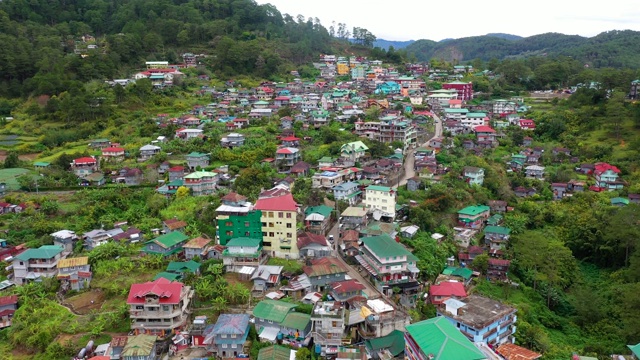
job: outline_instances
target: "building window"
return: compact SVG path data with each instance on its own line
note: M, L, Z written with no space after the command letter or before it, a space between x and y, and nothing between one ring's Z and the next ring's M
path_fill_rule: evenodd
M291 223L287 223L286 226L286 228L290 229L291 227L292 229L292 224Z
M246 221L248 222L245 222L245 225L243 226L248 227L250 226L250 222Z
M284 217L284 213L282 212L278 212L278 218L283 218Z
M269 225L269 227L274 227L274 223L272 222L270 222Z
M233 236L233 231L227 231L226 234L228 236Z
M273 218L274 217L274 213L272 212L268 212L268 217Z
M222 348L225 348L225 350L228 346L228 344L221 344Z
M262 227L267 227L267 222L262 222Z
M163 311L169 311L169 306L165 305L163 305L162 308Z
M227 334L221 334L221 338L227 338Z
M274 232L269 232L269 237L274 237L274 235L275 237Z
M225 223L225 227L226 226L230 227L233 226L233 222L229 221Z
M289 212L287 213L286 214L286 218L290 219L292 216L293 215Z
M292 233L287 233L286 236L287 238L291 238L292 237Z
M262 232L263 237L264 236L267 236L267 232Z

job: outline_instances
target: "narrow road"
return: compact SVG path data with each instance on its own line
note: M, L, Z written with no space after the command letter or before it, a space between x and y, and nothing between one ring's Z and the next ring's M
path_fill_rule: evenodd
M406 155L405 159L404 168L405 171L403 176L399 182L399 186L405 185L408 179L415 176L414 165L415 160L414 155L415 149L411 149ZM433 137L420 146L428 146L429 142L433 139L442 136L443 131L442 122L440 118L434 113L433 116L435 124L435 132Z

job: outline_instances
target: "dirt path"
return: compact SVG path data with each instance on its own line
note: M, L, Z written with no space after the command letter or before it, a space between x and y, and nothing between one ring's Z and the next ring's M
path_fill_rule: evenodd
M399 182L399 186L405 185L407 182L407 180L415 176L414 164L415 160L414 156L413 156L415 149L411 149L406 156L404 165L405 171L403 176ZM434 113L433 115L435 123L435 131L434 136L421 145L422 146L426 147L432 139L442 136L443 128L441 119Z

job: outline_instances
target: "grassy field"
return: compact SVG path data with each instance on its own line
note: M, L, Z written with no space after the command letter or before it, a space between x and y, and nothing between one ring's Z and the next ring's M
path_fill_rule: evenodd
M0 169L0 182L4 182L7 186L7 190L11 190L14 191L19 189L20 187L17 180L17 177L31 172L31 170L20 168L12 168L8 169Z

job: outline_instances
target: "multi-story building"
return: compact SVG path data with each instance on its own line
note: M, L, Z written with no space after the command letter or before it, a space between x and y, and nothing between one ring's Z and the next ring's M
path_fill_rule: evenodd
M339 346L342 345L342 340L345 327L345 319L346 309L338 302L317 302L315 305L311 315L312 326L311 331L316 347L320 347L320 355L324 358L337 354Z
M345 231L351 229L358 229L367 225L367 211L365 207L356 207L350 206L343 211L339 219L340 225L340 230Z
M593 171L596 181L596 186L604 189L611 190L618 190L624 188L624 183L619 180L619 176L620 170L616 166L606 163L601 162L594 164L594 171Z
M341 169L331 169L316 173L312 177L312 188L320 188L324 190L329 190L336 186L344 183L350 181L355 181L358 177L362 170L358 168L352 167L351 168Z
M471 185L477 185L481 186L483 185L484 177L484 169L475 167L468 166L463 168L463 175L467 183Z
M206 258L208 254L208 250L209 246L212 242L212 240L207 238L201 237L197 237L190 240L182 246L184 250L185 259L190 260L196 257L202 258Z
M102 157L103 159L116 161L123 160L125 157L125 149L122 147L108 147L103 149L102 150Z
M227 147L232 148L242 146L244 145L245 139L244 135L237 133L231 133L226 136L221 138L220 143L222 147Z
M317 206L310 206L305 209L305 230L315 234L325 235L330 229L332 222L332 213L334 209L328 206L324 205Z
M364 206L371 212L379 211L384 217L394 219L396 214L396 191L389 187L374 185L370 185L365 190L365 197L363 201Z
M482 352L453 325L441 317L437 317L406 326L405 339L405 359L412 360L445 360L449 359L464 360L486 360L487 356Z
M380 291L390 296L395 287L402 289L401 298L402 303L412 307L415 303L420 285L417 280L419 270L417 267L417 257L399 243L386 234L376 236L361 238L362 244L360 247L360 255L356 256L356 260L365 268L370 275L372 281Z
M196 171L184 177L184 186L188 188L193 196L209 195L214 193L216 189L217 179L218 178L216 173L207 171Z
M144 334L157 335L163 337L168 336L181 329L187 324L194 292L191 287L178 282L171 282L163 277L151 282L131 284L127 300L131 322L131 328L136 334Z
M417 130L412 124L392 116L380 118L380 121L368 122L359 121L355 123L355 129L354 134L387 143L398 141L404 143L404 150L415 147L417 143Z
M360 305L360 315L364 318L364 322L360 323L357 328L358 335L364 340L383 337L388 335L395 330L404 331L406 326L410 324L411 317L399 307L395 307L381 299L376 299L372 300L368 300Z
M455 82L446 83L442 85L442 89L456 89L458 96L457 98L464 101L471 100L473 97L473 87L471 82L453 81Z
M503 99L498 99L494 101L492 110L493 114L505 114L516 113L517 109L517 105L515 102Z
M255 326L260 338L268 341L275 342L278 334L282 334L281 338L291 341L295 341L304 340L310 332L311 328L311 315L295 312L296 304L287 302L267 299L257 303L253 310L253 314L255 318Z
M499 250L504 249L510 237L511 229L507 227L497 226L487 226L484 230L485 244L490 247L491 250Z
M362 158L366 156L366 152L370 149L361 141L357 141L348 143L342 145L340 150L342 158L355 162Z
M76 243L79 239L75 232L70 230L61 230L54 233L50 234L53 238L53 244L63 247L65 252L71 253Z
M88 257L78 257L76 258L68 258L59 260L57 265L58 271L57 278L61 281L63 290L76 290L76 291L88 288L91 281L92 275L88 261Z
M332 283L345 280L348 272L348 269L339 261L335 258L331 257L325 257L318 259L310 260L310 264L303 267L303 271L307 276L313 287L320 291Z
M290 192L278 193L277 191L274 196L262 197L258 199L255 205L255 209L261 211L261 218L263 242L263 248L270 256L291 259L296 259L300 256L297 246L297 205Z
M18 285L25 284L30 281L36 281L41 278L45 277L50 278L56 276L58 272L57 266L59 261L67 257L69 253L63 247L55 245L44 245L37 249L28 249L15 257L12 263L14 275L14 283Z
M479 112L471 112L467 113L465 118L461 119L462 125L466 128L472 128L476 126L486 125L488 123L489 119L486 114L487 113Z
M301 160L301 156L299 148L288 147L284 147L286 148L281 148L276 151L276 157L275 159L277 168L283 172L289 172L293 166Z
M191 171L195 171L199 167L202 169L209 165L210 159L210 155L205 153L195 152L190 152L186 157L187 165Z
M71 164L71 168L75 175L81 178L83 178L94 173L98 171L98 164L97 160L93 157L82 157L73 160Z
M484 224L484 220L488 219L490 215L490 207L483 205L478 205L476 206L469 206L458 211L458 224L463 227L468 228L482 228Z
M222 252L223 259L223 263L227 272L240 272L241 269L246 266L257 268L258 266L266 263L268 257L262 250L262 241L263 240L245 237L236 237L238 238L233 238L226 243L226 249Z
M462 121L466 120L467 116L468 112L469 113L468 109L464 108L447 108L445 109L444 110L444 115L445 119L452 120L458 120Z
M146 160L150 159L154 156L160 154L161 150L159 146L147 144L139 148L139 154L140 152L139 158L142 160Z
M12 325L13 316L18 306L18 295L12 295L0 297L0 330L8 327Z
M236 358L241 354L245 354L244 347L249 333L250 323L249 315L245 314L221 314L213 328L210 335L213 340L208 350L221 358Z
M361 192L359 184L353 181L349 181L332 187L333 192L335 200L341 200L345 201L349 203L349 205L354 205L360 202L360 198Z
M182 246L187 242L188 238L186 235L179 231L174 231L159 236L146 242L142 251L148 254L157 254L166 257L177 254L183 251Z
M480 296L472 295L460 300L452 299L445 300L437 309L437 316L442 316L446 318L456 327L469 339L474 342L483 342L493 346L499 345L505 343L513 343L514 340L513 335L516 330L515 323L517 319L515 308L503 304L495 300Z
M352 279L331 283L329 293L336 301L344 302L348 301L353 298L358 297L362 297L365 295L362 291L366 289L366 287L356 280Z

